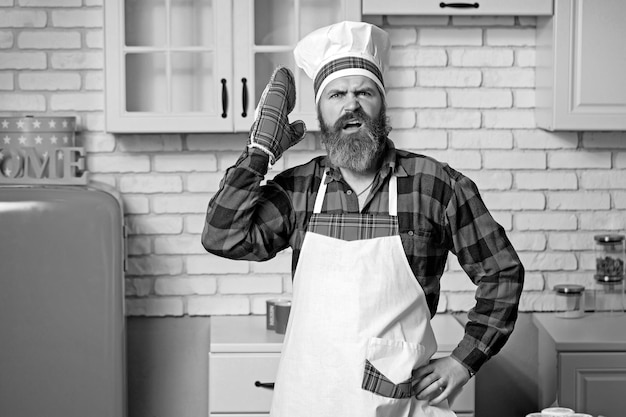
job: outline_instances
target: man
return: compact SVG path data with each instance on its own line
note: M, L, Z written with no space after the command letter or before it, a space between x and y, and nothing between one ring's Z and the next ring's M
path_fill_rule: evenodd
M386 32L366 23L345 22L315 31L303 39L294 50L296 62L313 79L322 138L328 155L281 173L265 185L260 185L271 164L305 135L302 121L289 124L288 117L296 101L293 75L285 68L276 69L259 103L247 147L235 165L228 170L218 192L209 205L202 241L208 251L231 259L268 260L287 247L293 248L293 301L272 403L272 416L454 416L447 403L480 367L503 346L513 329L523 282L523 268L502 227L493 220L472 181L448 166L427 157L395 149L388 135L383 74L390 46ZM464 338L450 356L430 361L437 348L430 324L439 300L439 283L449 251L454 252L463 268L477 286L476 305L470 312Z

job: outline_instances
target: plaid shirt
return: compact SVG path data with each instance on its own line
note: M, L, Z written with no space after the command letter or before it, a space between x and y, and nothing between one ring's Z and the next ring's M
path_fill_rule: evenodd
M411 269L424 291L431 315L436 313L440 290L440 282L449 252L456 254L460 264L477 287L475 307L469 312L464 338L451 354L474 373L505 344L517 320L518 304L523 285L524 269L502 227L494 221L484 204L474 183L462 174L431 158L396 149L389 140L386 155L361 213L388 214L388 178L393 171L398 178L398 221L401 240ZM252 148L245 151L234 166L228 169L218 191L209 204L202 240L205 249L216 255L233 259L260 261L269 259L290 246L293 250L292 270L295 271L304 237L324 170L329 170L327 191L322 211L330 214L359 213L357 195L342 178L340 171L332 166L325 156L320 156L303 165L286 170L264 185L260 185L268 169L268 156Z

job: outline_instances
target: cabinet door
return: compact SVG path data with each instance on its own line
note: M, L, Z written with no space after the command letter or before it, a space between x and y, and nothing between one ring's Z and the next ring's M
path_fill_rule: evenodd
M576 352L576 353L559 353L559 404L576 410L580 412L611 417L623 416L626 408L626 352Z
M361 20L360 0L268 0L261 2L250 0L235 0L233 9L235 25L234 34L235 131L248 131L254 118L254 109L274 69L280 65L288 66L295 74L297 97L296 107L290 117L290 122L301 118L306 124L308 130L318 130L312 82L303 71L296 69L292 51L299 39L315 29L344 20Z
M536 118L539 126L551 130L626 130L626 83L623 76L626 71L626 49L623 42L626 37L626 27L623 23L626 16L626 3L622 0L555 0L555 14L553 18L539 18L537 26L537 101Z
M231 0L117 0L105 2L106 110L106 129L111 132L151 132L232 131L233 124L231 91L232 83L232 13Z

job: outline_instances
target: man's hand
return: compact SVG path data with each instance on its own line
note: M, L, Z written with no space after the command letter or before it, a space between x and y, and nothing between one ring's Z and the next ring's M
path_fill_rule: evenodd
M428 364L413 371L413 379L418 382L413 386L417 399L422 400L430 400L431 404L435 405L447 398L451 401L457 396L461 388L470 380L470 372L459 362L450 356L433 360Z
M248 147L257 148L270 155L270 163L274 164L282 155L285 150L302 140L306 132L305 123L299 120L289 124L288 115L295 107L296 94L294 78L290 70L284 67L280 67L275 70L262 95L255 112L255 120L250 131Z

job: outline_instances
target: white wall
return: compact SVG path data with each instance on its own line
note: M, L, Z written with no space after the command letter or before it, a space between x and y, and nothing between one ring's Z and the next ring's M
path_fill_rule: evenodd
M535 18L500 17L470 18L417 17L375 17L371 18L390 32L393 44L391 72L387 75L389 111L394 128L391 135L397 146L437 157L476 180L488 207L508 232L528 271L521 311L548 310L554 306L550 289L555 283L574 282L591 286L594 266L593 235L600 232L623 232L626 227L626 133L571 132L551 133L534 128ZM88 167L92 178L113 185L122 193L129 232L130 267L127 276L127 315L165 316L264 313L264 300L290 291L290 253L284 253L268 263L230 262L205 253L199 242L206 206L226 168L234 162L246 142L246 134L164 135L112 135L104 133L103 17L102 0L0 0L0 115L43 114L80 116L79 137L88 151ZM441 311L466 311L473 304L473 287L453 259L442 281ZM273 171L300 163L323 152L314 134L289 152Z

